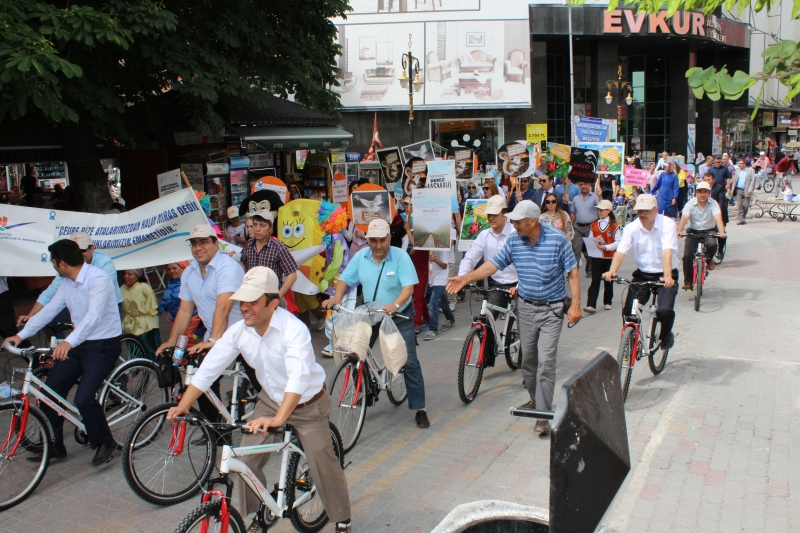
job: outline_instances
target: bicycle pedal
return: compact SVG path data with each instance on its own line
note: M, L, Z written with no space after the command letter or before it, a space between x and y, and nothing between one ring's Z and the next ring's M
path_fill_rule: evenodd
M352 461L348 461L342 468L344 470L352 464Z

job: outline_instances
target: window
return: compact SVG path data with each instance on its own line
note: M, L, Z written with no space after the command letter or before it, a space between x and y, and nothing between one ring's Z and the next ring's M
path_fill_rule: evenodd
M567 144L568 140L566 119L568 115L566 108L565 96L568 92L565 86L565 58L563 55L547 54L547 111L548 139L552 142Z
M670 88L667 82L667 54L653 54L649 55L620 57L620 61L623 66L623 76L632 83L634 93L633 104L627 108L627 115L622 121L621 130L628 151L634 146L643 152L643 161L654 161L657 154L669 149L670 115L671 111L670 100Z

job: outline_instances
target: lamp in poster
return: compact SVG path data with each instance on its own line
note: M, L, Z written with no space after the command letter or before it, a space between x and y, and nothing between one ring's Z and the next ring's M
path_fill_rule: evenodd
M403 171L402 190L401 195L411 195L414 188L425 188L428 170L426 161L418 157L414 157L407 160ZM395 188L395 195L397 198L397 193Z
M598 152L599 156L597 172L609 174L622 174L623 172L625 146L624 143L594 143L582 142L577 145L581 148L594 150Z
M450 249L451 208L450 203L450 194L448 190L443 188L420 188L414 189L412 194L414 210L413 220L414 224L413 230L414 248L418 250L428 250L441 251Z
M472 149L461 146L457 146L449 149L447 153L447 159L455 161L456 180L468 180L472 178L474 171L473 154Z
M481 232L489 227L488 219L485 212L488 201L484 199L468 199L465 203L464 213L458 243L458 250L464 252L468 251Z
M570 169L568 175L569 180L579 183L596 183L597 175L598 152L594 150L577 147L572 147L570 154Z
M398 147L382 149L377 151L377 156L381 167L381 171L383 175L387 190L393 190L395 184L401 180L403 167L400 151Z
M427 162L427 178L425 184L425 189L445 189L450 196L451 200L451 212L454 213L458 211L458 205L455 166L455 161L451 160L446 160L442 161L431 161Z
M377 185L362 185L350 195L348 206L348 214L355 225L363 231L367 231L369 222L378 218L386 220L390 225L395 215L395 209L394 202L391 200L389 191Z
M553 178L557 178L562 180L567 179L569 172L571 150L572 146L554 143L548 143L548 149L546 161L546 173Z

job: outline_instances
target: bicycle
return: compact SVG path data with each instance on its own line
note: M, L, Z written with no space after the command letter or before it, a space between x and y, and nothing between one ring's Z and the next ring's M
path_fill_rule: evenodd
M620 375L624 402L628 394L633 368L636 362L643 357L648 357L648 361L651 372L656 376L663 371L670 349L661 349L660 337L661 329L660 323L655 316L657 308L657 290L665 284L658 282L633 282L622 278L616 277L613 282L627 285L632 288L647 288L652 296L652 302L646 307L640 304L635 293L631 308L633 315L629 317L623 316L623 324L620 345L617 358L620 369ZM660 358L656 355L660 351Z
M24 373L22 391L13 391L13 395L0 406L0 438L4 439L0 447L0 512L21 502L34 491L43 478L47 470L53 445L53 433L49 420L36 404L43 402L76 428L74 436L79 444L87 444L85 427L75 406L49 388L34 372L34 367L50 357L55 344L49 348L18 348L6 342L4 349L10 353L22 357L28 361L28 368L14 368L14 373ZM124 430L137 415L147 409L147 402L153 399L151 384L156 382L155 363L148 360L134 359L117 366L103 383L99 401L106 414L112 434L117 445L121 445L120 430ZM32 457L41 455L41 460L36 463L27 460L26 452ZM161 401L167 400L165 391Z
M380 391L386 391L389 401L396 406L401 405L408 398L403 371L393 374L384 366L378 363L369 347L363 360L354 354L337 350L334 345L334 353L344 354L344 359L339 365L330 384L330 392L332 399L331 416L342 435L344 453L349 452L355 445L363 428L367 407L378 401ZM333 305L332 310L354 313L338 305ZM407 320L410 318L396 313L393 315Z
M678 236L682 237L691 236L699 239L698 245L694 255L693 264L692 286L695 293L694 306L694 310L699 312L703 290L708 272L707 263L705 253L706 248L703 239L707 236L712 236L719 238L719 234L706 231L698 231L700 232L683 233Z
M762 186L763 190L767 193L770 193L777 188L777 192L783 191L787 182L791 185L791 180L786 177L785 173L778 173L773 172L763 180ZM776 176L777 173L779 176Z
M186 432L186 425L174 424L163 431L169 409L178 405L183 393L190 384L199 367L203 354L187 355L182 383L172 401L153 407L142 416L131 429L123 445L122 466L125 480L136 495L147 502L164 506L183 502L197 493L212 474L215 463L218 442L230 442L230 433L220 435L202 431L207 426L200 426L201 433ZM216 409L224 422L230 425L249 418L255 408L256 394L245 377L242 363L237 361L232 369L223 371L222 376L234 376L232 395L227 408L211 388L203 394ZM174 348L169 348L161 353L171 358ZM195 416L205 416L197 410L191 409Z
M471 284L469 287L484 295L479 315L474 317L472 326L465 339L460 358L458 370L458 391L461 401L466 404L471 403L475 398L481 383L484 370L488 366L494 366L495 356L504 355L507 364L512 371L520 368L522 355L514 307L510 300L507 307L502 307L491 304L486 297L489 292L502 292L510 296L509 289L496 287L483 289ZM505 314L505 323L501 332L491 311L496 311Z
M192 531L205 533L211 530L222 532L244 533L246 528L240 513L227 504L231 501L233 482L228 478L231 472L238 474L243 482L263 501L256 515L264 532L280 518L289 518L296 530L305 533L314 533L323 528L329 519L317 492L302 446L294 436L294 428L285 424L280 428L269 428L268 433L283 437L281 442L234 448L228 444L224 445L219 469L220 477L209 480L200 506L194 509L178 526L174 533L187 533ZM281 452L281 469L279 478L272 491L268 492L252 471L240 458L264 453ZM335 426L329 422L334 453L342 465L344 454L342 450L341 437ZM204 426L212 426L204 417L182 416L176 418L176 425L185 424ZM232 429L239 429L243 432L249 431L249 427L239 422L228 425ZM226 487L225 493L213 487L220 484Z

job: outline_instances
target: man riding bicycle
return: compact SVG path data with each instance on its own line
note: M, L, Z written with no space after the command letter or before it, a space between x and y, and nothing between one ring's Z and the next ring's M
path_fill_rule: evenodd
M700 241L704 241L707 268L709 271L714 270L715 266L713 259L717 251L717 239L712 233L715 227L721 239L726 237L724 224L720 207L716 201L710 198L711 185L705 181L697 184L695 197L689 200L682 211L682 216L677 230L679 236L684 233L684 228L688 225L683 261L684 281L683 290L692 291L692 285L694 254Z
M97 450L91 465L97 467L110 461L116 445L108 425L104 411L96 396L105 379L117 363L121 350L120 339L122 328L113 282L106 272L86 262L79 245L75 241L64 239L54 243L48 247L53 265L61 280L60 285L50 301L36 314L28 320L23 330L17 335L9 337L6 341L18 346L22 340L29 338L51 322L56 315L67 308L74 323L74 329L67 338L53 349L52 356L55 362L47 378L47 385L62 398L66 398L71 388L80 381L74 400L83 421L91 448ZM47 405L41 404L41 409L52 425L54 446L51 459L66 458L67 452L63 442L63 418ZM28 459L32 461L41 461L41 455Z
M485 230L480 233L464 256L460 264L458 276L463 276L471 272L480 261L488 262L498 254L509 238L515 231L511 223L507 221L504 215L507 211L505 200L501 195L496 195L488 199L485 212L490 226L490 230ZM504 270L499 270L488 278L489 288L502 288L509 289L517 286L518 276L515 265L511 264ZM506 293L499 291L488 292L486 297L489 304L501 307L508 307L508 297ZM493 317L497 319L498 311L492 310Z
M632 249L637 268L632 275L632 282L661 281L665 284L657 292L658 304L656 315L661 325L661 345L663 349L669 349L675 344L672 329L675 319L674 304L677 293L676 283L678 279L678 245L675 221L668 217L658 214L658 203L655 197L649 194L638 195L634 209L638 212L638 219L626 225L609 271L602 275L606 281L611 281L615 278L626 254ZM637 290L629 289L623 311L623 317L630 317L634 296L644 305L649 299L650 295L647 289Z

